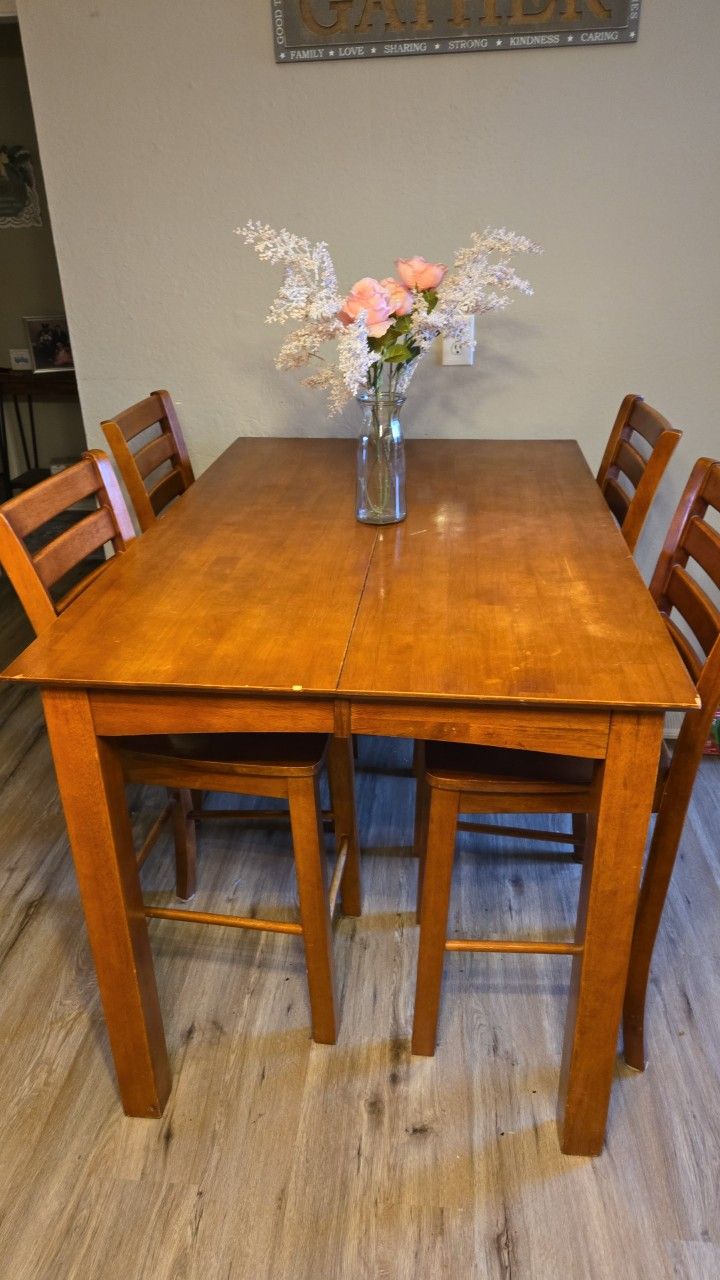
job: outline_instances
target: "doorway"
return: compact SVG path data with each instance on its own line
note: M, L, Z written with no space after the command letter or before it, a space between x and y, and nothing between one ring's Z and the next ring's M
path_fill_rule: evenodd
M66 319L19 29L16 19L0 19L0 502L17 494L79 457L86 444L72 357L72 340ZM8 580L0 573L0 670L24 646L32 634Z

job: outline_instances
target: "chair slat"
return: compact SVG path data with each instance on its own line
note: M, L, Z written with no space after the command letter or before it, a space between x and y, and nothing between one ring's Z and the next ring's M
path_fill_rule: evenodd
M633 408L630 418L631 429L641 435L653 448L665 430L672 430L671 425L668 420L656 410L645 403L642 399L638 398Z
M630 505L631 498L613 476L609 475L605 480L604 495L606 501L617 521L622 526Z
M17 536L24 538L74 504L96 492L99 488L97 472L93 462L88 459L64 470L20 494L3 505L3 513Z
M119 427L126 441L130 441L147 429L161 421L163 414L162 408L155 395L151 395L143 400L123 411L113 419Z
M149 492L150 501L157 515L172 499L184 493L186 488L182 474L178 470L173 470L159 481Z
M116 528L108 508L102 507L72 526L56 538L33 557L35 568L44 586L48 588L56 582L88 556L116 536Z
M646 461L636 448L628 440L622 440L619 445L614 465L627 476L634 488L637 488L645 471Z
M704 666L703 659L696 651L689 640L673 620L665 616L665 622L671 638L694 682L698 682Z
M709 471L704 484L702 494L703 500L720 512L720 468L716 463L715 466Z
M161 465L174 457L176 451L174 441L170 433L165 433L145 445L134 454L135 463L144 479Z
M684 549L702 568L715 583L720 586L720 534L705 521L695 516L689 523L683 542Z
M709 654L720 633L720 613L706 594L681 565L675 564L670 574L665 594L666 600L676 608L693 631L705 655Z

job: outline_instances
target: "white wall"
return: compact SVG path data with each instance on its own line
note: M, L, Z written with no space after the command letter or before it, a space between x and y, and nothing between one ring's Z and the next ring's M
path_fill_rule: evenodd
M327 420L321 400L272 367L280 332L261 323L279 277L242 246L232 229L251 215L329 242L343 280L390 273L394 257L420 253L443 262L485 224L503 224L544 244L545 257L526 261L537 296L479 324L476 368L445 371L431 362L416 376L405 413L408 435L576 436L595 467L619 402L628 389L641 392L687 432L641 549L647 560L694 457L720 453L717 413L720 269L717 245L720 7L716 0L695 0L691 23L675 0L645 0L637 46L394 59L347 65L274 65L268 5L229 0L111 0L17 0L89 439L98 442L97 421L157 386L168 386L178 401L194 461L202 469L239 433L310 434L354 432L353 405L340 420Z

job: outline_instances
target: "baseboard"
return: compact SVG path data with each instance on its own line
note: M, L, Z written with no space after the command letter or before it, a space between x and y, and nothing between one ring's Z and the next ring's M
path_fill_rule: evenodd
M667 712L665 719L665 726L664 735L666 739L675 740L678 738L684 717L684 712Z

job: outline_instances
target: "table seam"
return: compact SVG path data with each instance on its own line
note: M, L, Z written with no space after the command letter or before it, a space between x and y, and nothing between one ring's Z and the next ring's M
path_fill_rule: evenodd
M373 560L378 541L379 529L376 528L373 545L368 560L366 569L360 589L356 605L348 631L347 641L344 648L335 689L339 693L348 652L353 636L356 623Z

